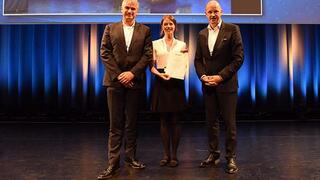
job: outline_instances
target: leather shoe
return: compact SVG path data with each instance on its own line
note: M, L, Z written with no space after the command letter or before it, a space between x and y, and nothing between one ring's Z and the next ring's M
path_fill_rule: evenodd
M108 179L118 174L120 170L120 169L119 165L109 165L108 168L103 171L97 178L99 180Z
M144 163L140 162L135 159L126 159L125 162L126 165L132 167L130 168L138 169L142 169L146 168L146 165Z
M232 174L237 173L239 169L238 169L235 158L229 158L231 159L227 159L227 161L226 170L225 168L226 173Z
M219 155L215 155L212 153L210 153L206 159L201 162L199 167L202 168L206 167L212 164L213 165L218 165L219 161L220 163Z

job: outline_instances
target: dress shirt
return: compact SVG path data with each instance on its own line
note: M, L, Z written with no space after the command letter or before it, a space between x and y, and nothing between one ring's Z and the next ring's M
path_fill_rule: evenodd
M207 28L208 28L208 46L210 54L211 56L218 36L218 32L219 33L222 22L222 20L220 20L220 21L216 27L214 28L213 29L210 25L210 23Z
M126 46L127 50L128 53L131 42L134 30L135 22L134 23L132 26L129 26L124 23L123 24L123 28L125 39Z

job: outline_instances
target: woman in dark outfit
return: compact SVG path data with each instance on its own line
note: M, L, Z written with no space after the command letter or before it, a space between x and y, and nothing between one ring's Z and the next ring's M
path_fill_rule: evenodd
M160 129L164 150L164 154L162 159L160 162L160 166L166 166L175 167L178 165L177 152L180 138L181 130L179 122L185 109L186 107L184 80L173 78L166 74L164 70L167 64L170 60L169 54L179 54L187 53L186 43L185 43L174 38L174 34L176 30L176 21L172 15L166 15L162 17L161 26L161 34L164 34L163 38L153 41L153 52L154 60L150 71L156 76L154 86L152 97L151 109L155 112L159 113L161 124Z

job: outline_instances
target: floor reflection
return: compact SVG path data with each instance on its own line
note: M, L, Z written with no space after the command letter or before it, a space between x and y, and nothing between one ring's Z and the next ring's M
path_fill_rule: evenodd
M225 161L222 157L220 166L202 169L198 168L199 162L207 155L207 144L205 124L183 124L183 135L179 151L179 164L178 168L159 167L159 161L162 155L162 147L159 135L158 124L140 124L137 157L148 165L146 170L133 170L124 166L122 160L120 175L115 179L244 179L320 179L319 155L320 143L319 139L320 133L319 122L292 123L288 122L280 122L276 123L238 123L238 161L241 171L235 175L224 174ZM1 124L0 129L0 179L95 179L99 172L106 167L107 128L106 124ZM224 144L220 144L223 153Z

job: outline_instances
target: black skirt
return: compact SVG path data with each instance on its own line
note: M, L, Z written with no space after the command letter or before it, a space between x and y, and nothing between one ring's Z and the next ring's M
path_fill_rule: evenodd
M185 95L184 80L176 79L172 78L169 80L164 80L157 76L155 78L151 101L151 110L154 112L180 112L185 110L186 108L186 100ZM162 69L158 69L159 73L163 73L165 71Z

